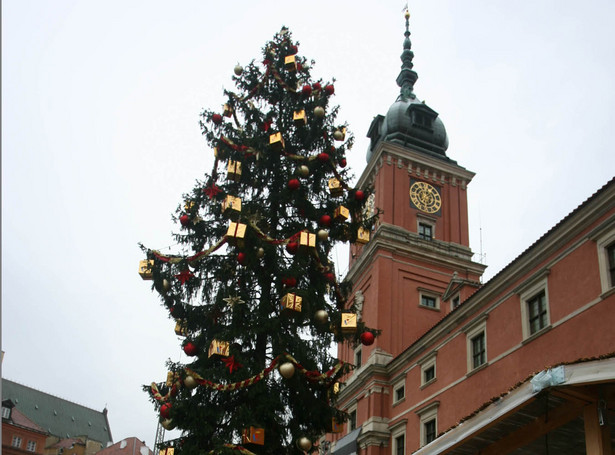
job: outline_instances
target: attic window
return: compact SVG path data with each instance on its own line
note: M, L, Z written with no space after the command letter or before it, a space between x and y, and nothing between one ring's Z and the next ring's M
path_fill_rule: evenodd
M433 130L433 118L424 112L417 111L412 111L412 121L414 126L431 131Z
M2 410L2 418L5 419L9 419L11 414L11 409L8 407L4 407L3 405Z

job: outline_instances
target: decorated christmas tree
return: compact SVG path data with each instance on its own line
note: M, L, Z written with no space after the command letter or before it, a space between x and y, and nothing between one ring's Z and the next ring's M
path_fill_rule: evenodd
M364 209L371 188L351 188L345 156L354 143L346 125L335 120L339 108L331 105L334 83L311 79L312 62L302 56L286 27L263 47L261 60L234 69L235 91L224 91L226 101L221 109L203 111L201 128L214 156L213 169L184 197L177 210L179 255L167 255L142 246L148 257L140 265L141 277L151 280L174 321L187 361L168 363L168 380L147 387L165 428L181 430L180 438L164 443L179 453L237 453L275 454L312 452L324 433L339 431L346 415L335 407L339 379L353 367L332 357L331 346L336 342L371 344L378 331L364 326L357 308L349 304L351 283L341 281L330 258L334 245L340 242L366 243L377 216Z

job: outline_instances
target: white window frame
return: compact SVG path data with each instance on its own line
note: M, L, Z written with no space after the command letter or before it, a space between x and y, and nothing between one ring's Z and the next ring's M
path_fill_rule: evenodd
M357 428L357 406L355 403L354 405L349 408L348 408L347 412L349 417L347 423L347 433L349 433ZM350 416L354 413L355 417L354 418L354 425L350 425L352 424Z
M12 439L11 447L12 446L13 447L20 448L22 443L22 439L20 436L14 435Z
M476 371L488 365L488 354L487 321L488 315L485 314L462 329L466 334L467 367L468 374L469 373ZM484 334L485 356L485 362L477 367L473 367L473 351L472 340L482 332Z
M458 307L461 303L461 299L460 294L458 291L450 300L451 304L451 311ZM458 302L457 305L454 304L455 300L459 301Z
M396 382L393 387L393 405L396 405L406 400L406 389L405 385L406 381L406 377L404 375L404 377ZM404 389L404 393L403 397L399 398L397 396L397 392L402 388Z
M548 269L542 273L540 279L531 283L519 293L522 322L523 341L535 338L543 333L551 327L550 309L548 287ZM546 318L546 325L535 332L531 334L530 317L528 304L534 297L543 292L545 296Z
M11 409L8 407L3 406L2 409L2 419L10 419L11 413Z
M428 289L419 288L419 307L437 311L440 311L441 304L441 300L440 295L433 291L427 290ZM435 299L435 307L426 306L422 304L423 296Z
M609 264L607 252L607 247L614 243L615 243L615 230L611 230L597 240L597 247L599 267L601 286L603 294L610 291L615 292L615 283L611 283L609 272Z
M397 441L399 437L403 437L404 443L404 449L403 451L404 455L407 451L408 447L408 443L406 433L407 419L403 419L403 420L394 425L391 429L391 455L397 455L398 443Z
M30 452L35 452L37 444L36 441L30 440L29 440L26 447L26 450Z
M354 357L354 362L356 366L355 372L359 370L364 364L362 349L361 345L360 345L354 350L353 359ZM356 362L359 358L360 362Z
M437 351L434 351L424 358L418 362L421 368L421 389L431 384L436 381L437 377L436 360L437 355ZM434 371L434 377L427 381L425 379L425 372L433 367Z
M437 439L438 433L438 419L437 415L440 402L436 401L424 407L416 412L419 417L420 425L420 437L421 447L427 445L426 436L425 425L429 422L433 420L435 421L435 439Z

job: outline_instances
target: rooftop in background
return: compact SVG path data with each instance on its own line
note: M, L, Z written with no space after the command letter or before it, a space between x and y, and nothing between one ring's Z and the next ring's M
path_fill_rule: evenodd
M135 437L130 437L132 438L127 438L104 449L98 452L97 455L123 455L127 454L136 455L153 455L153 451L146 446L144 442Z
M86 436L90 439L100 442L105 446L113 441L107 418L107 410L97 411L69 401L17 383L3 378L2 383L2 400L10 399L14 403L16 408L27 417L52 435L62 438L68 438L80 436Z

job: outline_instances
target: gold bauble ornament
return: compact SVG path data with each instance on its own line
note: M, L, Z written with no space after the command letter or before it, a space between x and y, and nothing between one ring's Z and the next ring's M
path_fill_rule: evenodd
M325 229L322 229L318 231L317 234L319 240L323 241L327 240L329 235L329 231Z
M241 75L243 72L243 67L240 65L236 65L234 69L234 73L238 76L242 76Z
M265 254L265 252L264 248L260 247L257 251L257 257L259 258L263 258Z
M315 314L315 321L321 324L326 324L328 320L328 312L324 310L317 310Z
M165 294L170 290L171 286L170 282L166 279L163 279L162 284L162 293Z
M310 439L304 436L302 437L301 437L297 440L297 444L298 448L306 452L310 450L312 446L312 443Z
M189 389L193 389L198 386L198 384L194 377L190 376L186 376L186 377L184 380L184 385Z
M293 376L295 372L295 368L293 364L290 362L284 362L286 363L282 363L279 367L279 371L282 376L287 379L289 379Z
M172 420L173 419L165 419L160 422L164 429L169 430L169 431L175 428L175 426Z
M308 176L310 172L309 167L305 165L301 165L298 169L297 171L299 175L303 177L307 177Z
M341 130L336 130L333 134L334 139L338 141L339 141L343 140L344 136Z
M316 118L323 118L325 115L325 111L323 107L319 106L318 106L314 108L314 114Z

